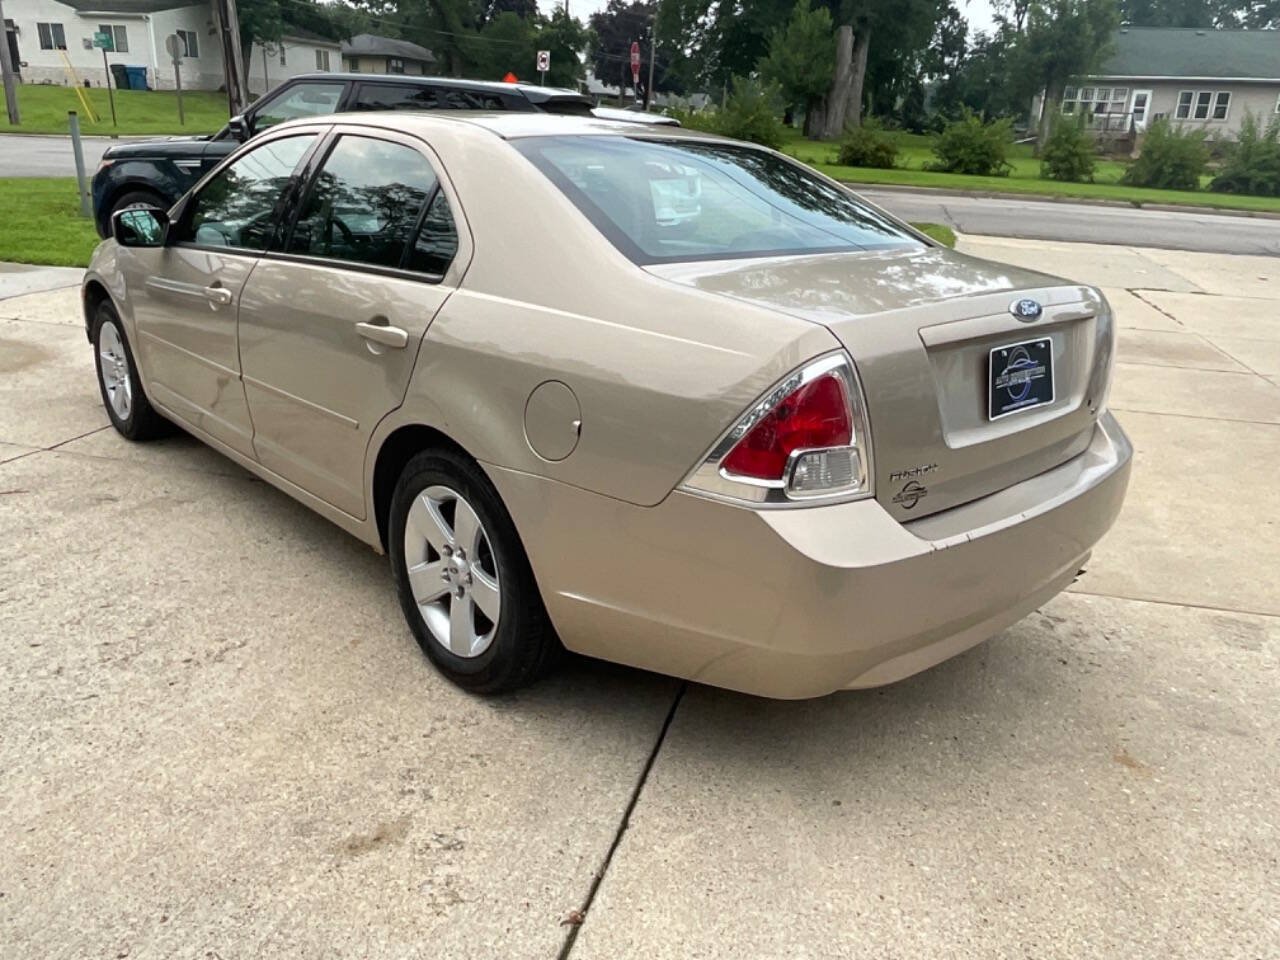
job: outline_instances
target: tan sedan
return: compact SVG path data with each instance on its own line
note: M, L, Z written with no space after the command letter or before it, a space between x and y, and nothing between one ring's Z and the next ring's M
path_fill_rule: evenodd
M565 648L768 697L803 697L893 682L958 653L1011 624L1069 585L1122 506L1132 448L1106 407L1115 337L1111 311L1097 290L948 251L806 167L770 150L684 131L547 115L399 114L332 117L284 124L253 140L200 182L172 211L126 210L94 256L83 285L85 318L109 417L123 436L143 441L175 423L389 556L404 613L423 651L448 678L473 691L502 691L531 681Z

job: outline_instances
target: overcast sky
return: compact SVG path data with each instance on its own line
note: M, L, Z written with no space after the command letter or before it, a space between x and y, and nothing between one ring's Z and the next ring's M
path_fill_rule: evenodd
M992 24L992 0L959 0L957 5L970 24L970 34L989 29ZM571 14L585 22L590 15L604 8L609 0L569 0ZM562 4L565 0L538 0L540 9L545 13L549 13L556 7Z

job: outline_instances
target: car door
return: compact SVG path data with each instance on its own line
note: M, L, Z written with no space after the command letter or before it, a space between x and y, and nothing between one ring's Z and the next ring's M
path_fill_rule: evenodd
M364 458L370 435L379 421L402 402L425 330L456 284L471 243L455 219L456 202L442 186L434 155L415 138L365 127L338 127L323 147L289 235L281 249L266 256L251 275L240 300L240 351L245 389L253 422L255 455L265 467L354 517L364 518Z
M131 299L141 361L154 400L194 426L240 452L252 456L252 426L242 384L237 339L237 315L242 289L275 231L280 211L305 156L319 141L321 130L271 138L247 151L204 183L185 203L172 226L168 244L157 250L148 275L130 278Z

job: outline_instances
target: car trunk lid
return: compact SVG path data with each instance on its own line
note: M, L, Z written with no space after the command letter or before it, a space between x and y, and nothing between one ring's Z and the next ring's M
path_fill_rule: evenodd
M1100 399L1089 395L1095 352L1111 336L1102 301L1091 288L1070 284L1044 274L982 260L936 247L890 251L658 265L647 269L670 280L772 308L826 326L844 344L855 361L868 404L877 499L891 515L905 522L977 499L1049 469L1080 453L1088 444ZM992 351L997 350L997 376L1008 364L1011 347L1034 342L1039 356L1051 356L1053 401L991 419L988 379ZM1017 317L1011 306L1021 299L1034 300L1042 309L1037 317Z

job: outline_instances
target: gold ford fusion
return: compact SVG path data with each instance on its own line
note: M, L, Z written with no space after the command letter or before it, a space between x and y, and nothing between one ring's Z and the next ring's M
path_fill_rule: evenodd
M84 277L85 317L107 413L123 436L143 441L172 421L389 556L404 613L423 651L448 678L473 691L507 690L536 678L562 644L582 653L753 693L792 698L893 682L960 652L1008 626L1069 585L1118 512L1127 486L1131 447L1106 407L1115 337L1111 312L1097 290L947 251L815 172L769 150L683 131L547 115L393 114L331 117L279 125L226 160L170 211L124 210Z

